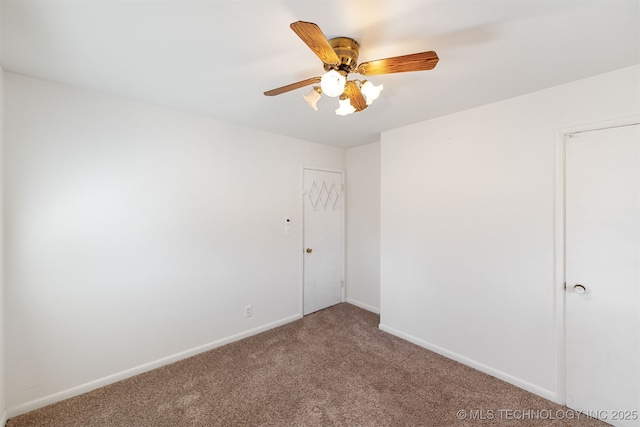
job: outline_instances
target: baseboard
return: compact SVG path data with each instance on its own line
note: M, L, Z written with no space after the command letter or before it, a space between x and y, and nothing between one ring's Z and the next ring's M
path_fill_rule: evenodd
M108 385L152 370L199 354L222 346L266 331L302 318L302 314L298 314L237 334L163 358L117 373L41 398L25 403L13 408L8 409L4 416L5 423L9 419L54 403L74 397ZM6 425L0 423L0 427Z
M454 360L477 370L516 386L520 388L542 397L555 402L557 398L556 393L533 384L490 367L468 358L460 355L407 334L385 325L381 323L378 328L381 330L408 341L448 358Z
M346 302L353 305L371 312L378 314L380 314L380 309L364 303L354 300L350 298L346 298Z
M8 421L8 417L7 412L4 412L4 413L0 419L0 426L5 427Z

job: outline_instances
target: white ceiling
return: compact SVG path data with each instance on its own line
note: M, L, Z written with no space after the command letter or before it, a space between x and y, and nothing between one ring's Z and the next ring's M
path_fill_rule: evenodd
M2 67L7 71L80 87L307 140L342 147L350 147L379 140L379 132L640 63L640 1L521 0L475 1L382 0L352 1L348 0L174 1L139 0L125 1L3 1L2 6ZM360 62L435 49L441 59L435 70L370 77L374 83L386 86L380 98L367 110L345 117L336 116L337 100L323 97L314 113L301 98L310 88L304 88L274 97L265 97L262 92L323 73L322 64L288 26L297 19L317 23L328 38L348 35L361 43Z

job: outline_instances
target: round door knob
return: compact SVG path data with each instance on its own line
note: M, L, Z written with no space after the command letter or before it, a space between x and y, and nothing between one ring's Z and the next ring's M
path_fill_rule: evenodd
M576 284L574 287L574 291L579 294L587 293L586 292L586 287L580 284Z
M307 248L306 251L308 253L312 253L313 250L311 248Z

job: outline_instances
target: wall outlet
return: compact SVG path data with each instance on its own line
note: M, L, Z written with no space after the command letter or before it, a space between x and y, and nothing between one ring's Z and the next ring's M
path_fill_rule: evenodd
M252 306L250 305L248 305L244 307L244 317L247 318L252 316Z

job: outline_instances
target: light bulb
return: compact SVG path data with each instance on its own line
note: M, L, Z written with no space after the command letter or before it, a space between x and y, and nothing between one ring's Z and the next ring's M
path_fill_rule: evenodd
M345 116L354 113L356 110L352 105L349 98L344 98L346 99L340 99L339 102L339 108L335 111L337 115Z
M363 95L365 96L367 105L371 105L375 99L379 97L380 93L383 89L383 85L381 84L377 86L373 85L370 81L365 81L360 88Z
M318 111L317 104L318 101L321 97L320 88L316 86L314 86L308 94L303 97L304 99L308 104L314 111Z
M322 74L320 85L321 85L322 93L330 97L338 97L344 92L346 80L345 76L332 69L323 75Z

